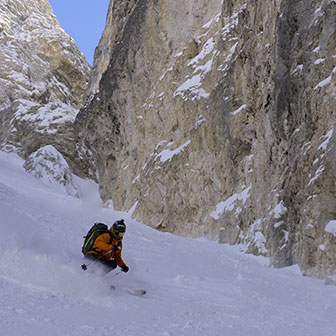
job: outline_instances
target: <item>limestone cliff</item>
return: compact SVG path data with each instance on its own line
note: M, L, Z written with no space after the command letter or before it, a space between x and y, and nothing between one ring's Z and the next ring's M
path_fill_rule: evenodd
M82 140L92 152L97 165L101 195L104 200L112 199L116 209L132 211L135 218L156 228L194 237L204 236L231 244L240 244L245 251L270 256L273 264L280 267L297 263L308 275L325 276L336 272L336 135L334 130L336 113L336 0L281 0L263 1L225 0L170 1L166 0L111 0L105 32L96 53L94 78L90 79L90 94L95 93L75 120Z
M89 171L89 165L77 154L76 137L73 127L73 122L78 110L82 105L82 99L86 89L90 68L84 57L73 40L61 27L53 13L48 0L1 0L0 5L0 149L17 152L25 158L47 145L53 145L66 159L74 172L81 176L92 175Z

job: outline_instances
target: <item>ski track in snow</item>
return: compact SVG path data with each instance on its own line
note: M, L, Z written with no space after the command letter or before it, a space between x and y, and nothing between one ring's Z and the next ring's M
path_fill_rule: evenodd
M26 336L93 335L161 336L182 335L260 336L264 335L285 336L334 336L336 325L335 286L326 286L323 281L303 277L295 266L283 269L274 269L267 267L268 259L243 254L235 247L201 239L190 239L156 231L131 219L130 214L102 208L95 183L74 178L84 199L80 200L61 193L52 186L48 187L25 172L22 167L23 161L15 156L0 152L0 211L1 215L0 236L0 325L1 335L12 336L22 335ZM125 218L127 230L124 240L123 258L130 267L130 271L126 274L114 271L104 276L95 264L90 264L84 273L80 266L84 261L81 254L82 237L94 222L102 221L110 224L118 218ZM140 297L128 295L129 289L147 288L147 295ZM113 283L117 290L109 289Z

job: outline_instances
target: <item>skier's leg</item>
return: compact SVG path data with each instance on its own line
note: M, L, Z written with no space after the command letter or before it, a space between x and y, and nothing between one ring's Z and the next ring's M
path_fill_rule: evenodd
M111 270L115 269L117 267L117 263L116 261L112 259L113 260L103 261L102 261L104 265L105 265Z

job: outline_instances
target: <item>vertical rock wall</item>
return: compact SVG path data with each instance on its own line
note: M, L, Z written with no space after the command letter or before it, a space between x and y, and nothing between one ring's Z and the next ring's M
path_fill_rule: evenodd
M96 53L95 75L91 80L90 94L96 92L75 120L83 142L92 152L97 164L101 195L104 200L112 199L116 209L132 210L135 218L156 228L194 237L204 236L231 244L239 244L247 252L270 256L273 264L279 267L298 263L307 274L323 276L336 272L336 217L335 162L336 50L336 1L330 0L294 1L290 0L256 1L199 1L138 0L134 1L111 1L107 20L108 24Z
M53 13L48 0L1 0L0 5L0 150L15 151L25 158L46 145L53 145L63 154L76 174L83 176L89 175L94 176L85 160L77 155L76 136L74 132L73 123L78 110L82 105L82 100L86 90L90 67L73 40L61 27Z

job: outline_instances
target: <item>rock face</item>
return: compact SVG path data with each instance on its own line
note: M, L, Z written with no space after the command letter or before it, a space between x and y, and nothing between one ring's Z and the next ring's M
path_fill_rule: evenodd
M86 89L90 68L83 55L77 47L74 41L60 26L47 0L2 0L0 4L0 149L8 151L15 151L25 158L46 145L52 145L62 153L75 173L81 176L91 175L89 165L77 154L76 141L76 136L74 132L73 123L78 110L82 105L82 99Z
M69 167L62 154L57 151L53 146L48 145L41 148L29 156L29 158L25 161L24 166L27 172L31 173L35 177L43 182L48 185L53 184L56 189L65 188L66 193L74 197L79 198L80 194L76 186L73 182L72 174Z
M96 93L75 119L83 143L92 151L97 165L101 195L104 200L112 199L116 209L125 210L134 209L133 217L158 229L195 237L203 236L232 244L240 244L246 252L270 256L273 265L280 267L297 263L306 274L322 277L336 272L336 135L335 131L336 101L336 1L330 0L217 1L213 0L183 1L154 0L116 1L111 0L106 29L96 53L94 72L89 93Z

